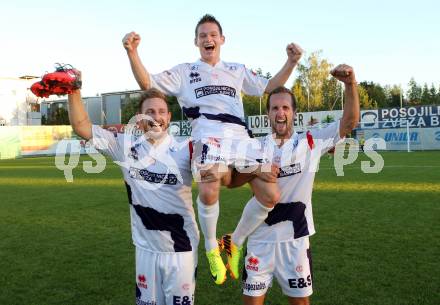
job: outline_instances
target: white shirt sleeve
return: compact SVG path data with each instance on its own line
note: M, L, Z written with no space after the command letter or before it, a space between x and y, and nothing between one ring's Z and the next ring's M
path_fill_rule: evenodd
M261 76L259 76L254 72L251 70L244 67L244 78L243 83L242 90L245 94L253 96L261 96L263 95L269 81L269 80Z
M321 150L321 155L325 154L329 150L345 138L341 138L339 133L340 119L338 121L331 123L327 126L321 129L315 129L311 130L311 134L316 148Z
M167 95L177 96L180 94L182 85L182 78L180 74L180 65L178 65L169 70L166 70L160 73L156 74L150 74L150 79L152 87L160 90Z
M118 161L123 161L123 149L120 144L118 140L118 135L106 130L101 127L97 125L92 125L92 144L98 151L110 156L113 160Z

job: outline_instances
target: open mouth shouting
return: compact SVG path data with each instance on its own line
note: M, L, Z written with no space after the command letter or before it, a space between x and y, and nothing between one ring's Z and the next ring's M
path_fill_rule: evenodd
M287 124L287 118L277 118L275 122L276 122L277 127L285 127Z
M215 49L215 45L212 43L208 43L204 45L204 50L209 53L213 52Z
M162 130L165 124L162 122L160 123L154 120L149 120L148 119L147 124L150 129L157 130L159 129Z

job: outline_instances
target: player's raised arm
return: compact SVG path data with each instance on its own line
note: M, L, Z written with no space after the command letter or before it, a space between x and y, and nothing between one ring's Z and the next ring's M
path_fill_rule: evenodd
M137 51L137 48L140 42L140 35L134 32L130 32L125 35L122 41L124 47L127 53L130 63L133 74L137 82L142 90L148 90L151 86L150 81L150 77L148 72L142 63Z
M70 123L74 130L76 134L83 138L83 139L88 140L92 138L92 125L89 119L89 117L84 107L81 97L81 93L80 89L76 89L72 93L68 95L68 104L69 102L68 112Z
M359 114L360 110L359 101L359 96L357 88L357 83L354 71L352 67L345 64L341 64L336 67L330 72L335 78L344 83L345 89L345 100L343 114L340 125L340 136L344 137L352 131L356 127L359 122Z
M276 88L284 85L290 76L293 70L298 63L302 56L303 52L302 48L298 45L294 43L290 43L286 48L287 55L288 57L286 62L278 73L270 79L266 88L265 92L269 93Z

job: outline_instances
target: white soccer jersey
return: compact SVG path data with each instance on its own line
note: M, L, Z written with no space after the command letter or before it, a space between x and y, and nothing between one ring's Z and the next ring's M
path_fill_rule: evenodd
M189 145L189 141L179 142L169 134L164 141L157 145L150 144L144 136L136 137L127 133L119 133L115 134L93 124L93 144L100 151L108 155L120 165L129 197L133 243L138 247L153 252L183 252L198 249L199 235L192 203L192 196L191 192L192 182Z
M214 67L198 59L198 62L180 64L169 70L151 76L152 86L164 91L166 94L176 96L180 105L188 118L193 118L192 125L192 137L196 140L207 137L225 137L225 131L228 130L233 133L241 134L245 133L245 127L231 122L231 120L237 120L244 123L244 113L241 92L249 95L258 96L263 95L268 82L266 78L259 76L241 64L220 61Z
M321 129L314 129L307 133L298 134L295 132L289 140L284 143L280 148L270 134L263 138L263 146L268 157L273 163L279 167L280 171L277 182L280 189L281 195L280 201L270 213L264 222L258 227L254 233L249 236L249 241L258 242L276 242L290 240L312 235L315 233L312 211L312 193L315 174L319 164L321 156L340 141L339 130L339 121L329 125L325 128Z

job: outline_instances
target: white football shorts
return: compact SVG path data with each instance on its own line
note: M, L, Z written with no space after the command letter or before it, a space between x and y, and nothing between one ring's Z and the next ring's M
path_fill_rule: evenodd
M197 260L197 253L193 252L157 253L144 250L136 246L136 305L194 305L194 299L195 283Z
M290 241L270 243L256 242L249 242L247 246L247 252L244 263L242 286L244 295L255 297L265 295L269 287L271 287L274 275L284 294L290 297L307 297L311 295L313 291L312 286L312 260L309 245L309 238L307 236L302 238Z

